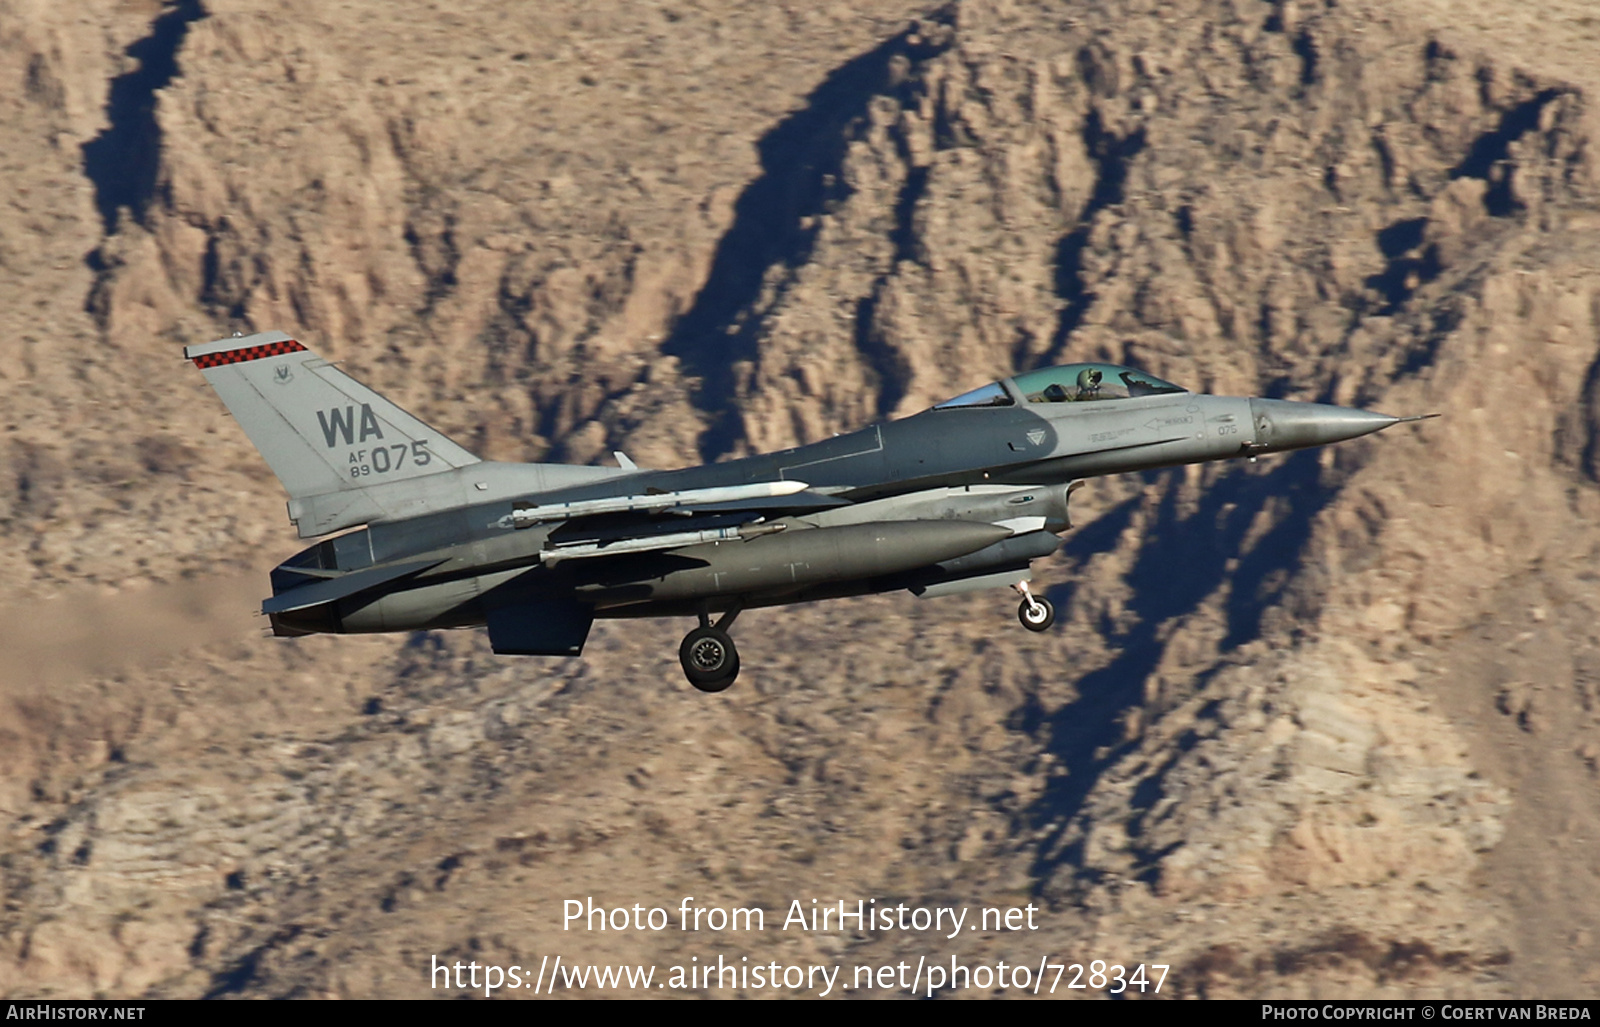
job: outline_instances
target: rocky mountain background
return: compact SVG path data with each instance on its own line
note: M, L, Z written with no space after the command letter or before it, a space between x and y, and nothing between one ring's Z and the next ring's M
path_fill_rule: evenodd
M681 962L723 956L878 965L912 957L1170 963L1166 995L1594 997L1600 981L1600 326L1600 14L1582 1L855 0L545 0L320 4L301 0L0 0L0 601L0 996L427 996L429 959ZM684 624L599 622L581 661L496 658L479 632L274 640L255 613L269 567L298 548L276 482L180 352L184 344L267 327L287 330L485 457L677 466L820 439L1043 363L1110 358L1199 389L1445 415L1322 452L1092 481L1074 500L1078 527L1038 575L1059 609L1050 634L1023 633L1000 592L923 602L901 594L749 614L738 625L746 672L723 696L694 693L674 661ZM792 899L1040 906L1039 931L940 938L885 933L563 933L561 900L674 907L689 894L701 905L762 905L775 923Z

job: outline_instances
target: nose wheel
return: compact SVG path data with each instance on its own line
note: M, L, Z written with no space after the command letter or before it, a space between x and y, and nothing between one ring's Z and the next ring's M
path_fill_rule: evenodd
M1023 626L1032 632L1043 632L1053 625L1055 617L1054 605L1045 597L1033 595L1026 581L1016 583L1014 587L1023 597L1018 609L1018 618Z
M737 609L723 616L714 627L709 622L709 617L702 615L702 624L688 633L681 643L679 653L680 663L689 682L698 690L708 693L722 692L732 684L740 671L740 658L734 642L726 629L737 615Z

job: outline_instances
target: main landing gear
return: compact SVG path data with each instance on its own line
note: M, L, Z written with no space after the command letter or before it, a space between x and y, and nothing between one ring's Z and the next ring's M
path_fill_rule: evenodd
M1043 632L1053 625L1055 617L1054 605L1046 598L1033 595L1026 581L1016 583L1013 587L1023 598L1018 610L1018 618L1024 627L1035 632Z
M737 606L724 613L713 625L708 610L699 614L700 624L683 638L679 652L680 663L689 682L698 690L709 694L724 691L733 684L740 671L740 656L728 630L743 608ZM1025 580L1012 586L1022 597L1018 610L1018 617L1023 626L1032 632L1042 632L1053 626L1055 615L1053 604L1045 597L1033 594Z
M732 684L740 671L740 661L736 646L728 631L741 610L736 607L725 613L713 626L707 612L700 613L700 626L689 632L680 646L679 656L681 665L690 683L698 690L709 693L721 692Z

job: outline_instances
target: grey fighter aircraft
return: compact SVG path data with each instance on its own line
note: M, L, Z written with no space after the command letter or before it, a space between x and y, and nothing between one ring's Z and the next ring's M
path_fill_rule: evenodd
M688 681L704 692L722 691L737 677L741 663L728 629L745 609L904 589L923 598L993 587L1013 587L1020 595L1019 619L1028 630L1045 631L1054 621L1052 604L1029 590L1030 562L1054 552L1069 525L1068 498L1086 477L1305 448L1350 439L1412 419L1329 405L1196 394L1130 367L1093 363L1049 367L993 382L913 416L776 453L669 471L641 469L618 453L619 468L483 461L348 376L284 333L274 331L226 339L185 349L287 490L289 516L302 538L329 536L278 565L263 609L278 636L486 626L495 653L577 657L596 617L697 617L678 654Z

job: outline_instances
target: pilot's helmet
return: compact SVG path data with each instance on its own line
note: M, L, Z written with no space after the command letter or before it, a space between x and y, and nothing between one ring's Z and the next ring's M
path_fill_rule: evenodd
M1086 368L1077 375L1077 384L1080 389L1086 391L1093 391L1100 386L1103 376L1102 372L1096 368Z

